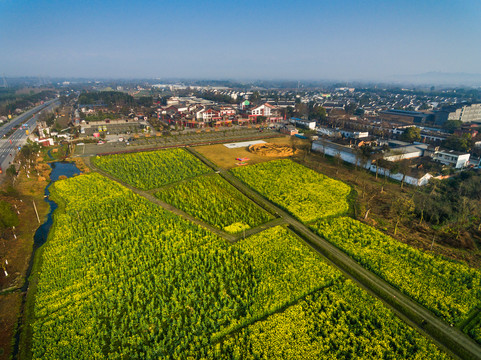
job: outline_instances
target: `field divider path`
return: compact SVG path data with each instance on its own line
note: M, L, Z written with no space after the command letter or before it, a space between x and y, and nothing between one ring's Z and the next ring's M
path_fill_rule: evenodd
M85 158L84 160L87 166L96 172L114 181L131 190L135 193L145 198L151 202L167 210L204 228L205 228L233 244L236 240L236 236L233 235L216 228L202 221L169 204L162 201L147 191L141 190L135 187L124 182L113 176L98 168L90 162L90 158Z
M146 190L147 193L149 193L153 195L157 192L171 188L183 183L189 182L192 180L203 177L209 176L213 176L216 174L213 172L210 172L206 173L194 176L187 179L180 180L175 182L164 185L154 189Z
M277 216L285 220L293 231L297 234L315 251L322 255L330 263L369 292L378 298L391 309L404 321L432 340L458 359L481 359L481 347L472 339L455 327L448 324L421 305L389 284L378 276L363 267L341 250L322 238L315 234L306 226L250 188L225 169L220 168L192 148L188 147L186 149L218 173L246 196Z
M234 242L237 242L242 240L250 236L266 230L270 228L275 227L281 225L287 224L287 222L282 218L276 218L264 224L245 230L245 234L241 232L242 233L235 234L236 238Z
M335 285L333 281L332 283L322 285L308 291L298 296L271 310L259 315L254 316L247 321L234 326L221 334L214 335L211 339L214 344L221 342L225 338L234 334L248 327L257 323L265 320L271 316L277 314L281 313L290 307L295 305L301 301L305 300L306 297L315 293L329 288Z
M479 305L472 310L470 314L468 314L468 317L458 325L458 329L463 332L466 333L468 332L480 322L481 322L481 308L478 307Z

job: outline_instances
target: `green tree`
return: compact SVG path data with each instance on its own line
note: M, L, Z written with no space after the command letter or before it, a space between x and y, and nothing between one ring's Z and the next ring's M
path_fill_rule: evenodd
M442 143L443 147L448 148L446 149L462 152L467 152L471 149L472 145L472 140L470 135L468 134L464 134L460 136L454 135L453 135L449 137Z
M266 116L257 116L256 118L256 122L257 124L261 124L266 122L267 118Z
M358 107L356 103L355 103L352 102L346 105L345 106L345 113L353 115L357 108Z
M462 121L458 120L448 120L443 124L443 128L452 132L453 132L458 129L461 128L462 124Z
M260 99L260 95L259 91L254 91L252 95L249 97L249 101L252 103L255 103L259 101Z
M319 120L325 120L327 116L326 109L323 107L319 105L315 105L309 112L309 117L310 119Z
M409 142L420 141L421 139L421 137L420 132L421 132L420 128L413 126L405 129L403 134L401 136L401 140Z

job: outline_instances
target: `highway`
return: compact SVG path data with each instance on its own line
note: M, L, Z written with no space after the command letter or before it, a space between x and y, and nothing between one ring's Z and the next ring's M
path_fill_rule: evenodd
M36 117L34 115L45 109L49 110L58 105L59 101L58 99L54 99L32 109L12 120L0 128L0 167L4 172L13 161L15 157L19 147L23 146L26 142L27 137L26 130L30 133L36 128ZM4 136L15 127L19 127L13 134L8 137Z

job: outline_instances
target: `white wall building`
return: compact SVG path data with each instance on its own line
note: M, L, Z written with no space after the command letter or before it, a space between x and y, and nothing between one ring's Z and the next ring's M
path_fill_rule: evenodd
M291 117L290 122L296 124L294 125L299 126L308 129L314 130L316 126L316 122L314 121L305 120L296 118L292 118Z
M428 147L428 144L414 144L412 145L404 146L392 149L390 152L386 154L383 158L388 161L397 161L421 157L423 156L425 151Z
M384 176L384 175L396 180L401 181L416 186L421 186L426 185L433 176L431 174L427 173L418 178L400 173L393 173L388 169L377 167L377 165L370 160L367 160L364 164L362 161L356 154L355 150L349 147L333 143L327 140L319 140L312 143L312 151L320 152L330 156L339 156L343 161L363 167L375 173L376 172L380 175Z
M433 155L433 159L438 161L446 165L450 165L456 168L462 168L468 165L470 157L470 153L462 153L451 150L439 150Z
M262 104L256 107L251 110L251 115L258 116L264 116L268 117L273 116L277 116L277 111L276 107L267 103Z
M454 111L449 113L448 120L459 120L463 122L477 122L481 121L481 104L473 104L471 105L466 105L459 108Z
M341 130L341 133L343 137L357 139L365 138L369 137L369 133L367 132L353 132L351 131Z

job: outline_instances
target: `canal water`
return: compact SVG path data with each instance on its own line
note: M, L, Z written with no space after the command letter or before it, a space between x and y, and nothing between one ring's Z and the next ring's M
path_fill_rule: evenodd
M50 164L52 170L50 176L50 182L45 189L45 200L50 204L50 210L47 216L47 220L37 229L34 235L34 241L33 250L27 271L26 278L21 290L24 294L28 289L29 283L29 279L32 269L36 250L46 242L50 229L53 223L53 217L52 219L53 212L58 208L57 204L49 199L49 193L50 195L49 187L63 175L69 178L81 173L74 163L66 162L54 162ZM19 323L17 327L12 354L13 359L18 360L20 335L22 327L23 314L25 310L26 296L22 297L21 313L19 317Z
M68 162L54 162L50 164L52 170L50 176L50 182L45 189L45 200L50 204L50 210L47 216L47 220L38 228L34 236L34 251L46 242L50 228L51 228L53 221L52 215L56 208L58 207L56 203L50 200L49 197L50 193L49 188L54 182L58 180L60 176L65 176L69 178L74 176L80 174L80 170L76 166L74 163Z

